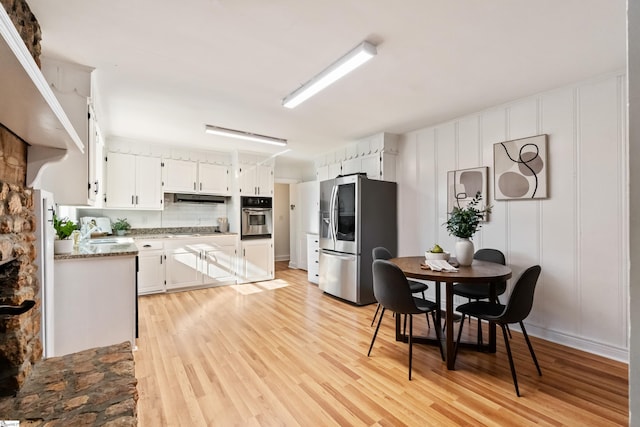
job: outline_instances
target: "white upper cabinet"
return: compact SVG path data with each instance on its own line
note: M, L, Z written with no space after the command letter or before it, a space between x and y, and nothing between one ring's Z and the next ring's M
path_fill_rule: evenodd
M48 164L42 171L39 181L38 188L53 192L57 203L68 205L87 205L99 207L102 196L102 152L103 142L100 136L96 115L92 107L92 76L93 68L80 65L42 58L42 72L53 93L71 122L84 146L84 154L78 150L72 150L59 162Z
M163 208L161 158L119 153L109 153L107 159L107 183L105 207L112 208L159 210Z
M197 170L197 162L186 160L163 159L163 191L168 192L195 192L197 188L198 175Z
M229 169L227 165L212 164L187 160L163 159L163 178L164 183L163 192L202 193L208 194L225 195L229 195Z
M328 154L323 157L317 162L316 175L318 181L334 178L339 175L345 175L357 173L365 173L369 179L396 181L396 158L399 136L391 134L379 133L362 139L350 144L344 148Z
M199 178L199 188L200 192L209 194L224 195L230 194L229 175L229 167L225 165L213 164L200 162L198 166Z
M239 191L241 196L273 196L274 186L273 167L269 165L257 164L243 164L238 167Z

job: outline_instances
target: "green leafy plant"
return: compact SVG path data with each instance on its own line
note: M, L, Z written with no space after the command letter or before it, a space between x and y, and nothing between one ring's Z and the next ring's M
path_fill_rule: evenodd
M113 223L112 228L117 231L119 230L126 231L131 229L131 225L128 222L126 218L122 219L123 218L118 218L116 222Z
M464 209L457 206L454 207L447 221L444 223L450 235L461 238L471 238L481 226L480 221L483 219L484 215L491 212L491 207L489 206L480 209L478 206L482 198L481 192L477 192L475 196Z
M53 218L53 225L56 232L57 238L61 240L67 239L71 236L72 232L78 229L77 224L67 218L59 219L54 213Z

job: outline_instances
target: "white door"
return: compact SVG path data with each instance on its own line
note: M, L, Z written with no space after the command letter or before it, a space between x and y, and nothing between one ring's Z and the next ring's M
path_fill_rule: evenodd
M235 249L235 245L233 246L220 246L213 249L209 250L204 253L204 279L205 283L211 282L236 280L234 279Z
M342 174L346 175L361 172L361 159L359 158L355 158L347 160L346 160L342 162Z
M98 197L99 185L98 172L96 166L100 160L102 151L100 148L100 153L97 152L97 147L99 143L99 138L95 116L91 103L88 106L88 148L87 146L88 154L88 175L89 187L88 196L89 204L94 205L99 196Z
M258 195L263 196L272 196L274 193L274 186L273 169L271 166L263 165L257 165L256 172L256 181L257 191Z
M195 251L189 248L189 244L166 251L166 287L168 290L199 285L202 283L202 274L200 270L201 256L200 251Z
M250 196L257 195L256 176L256 165L249 165L245 164L241 165L238 171L238 183L241 196Z
M55 232L52 225L52 217L55 205L52 193L39 190L34 190L33 197L34 211L37 221L36 231L37 235L36 243L37 247L36 253L35 264L38 268L38 276L40 283L41 309L41 340L43 348L43 355L45 358L54 356L54 293L54 246Z
M298 200L299 190L299 184L289 184L289 202L292 207L290 212L289 225L290 253L289 267L296 268L306 269L306 261L301 258L301 254L299 230L299 219L301 207Z
M203 163L199 163L199 188L200 192L209 194L224 195L229 194L229 170L228 166Z
M328 179L331 179L336 177L340 175L342 175L342 167L340 162L336 163L333 163L328 165Z
M197 163L192 161L184 160L165 159L163 171L164 177L164 191L171 192L193 192L197 191L196 185L197 179Z
M381 180L381 165L380 154L374 154L363 157L361 160L361 168L360 172L364 172L369 179Z
M116 153L109 153L107 163L107 194L106 207L119 208L133 208L135 205L135 194L136 188L135 184L136 176L136 156L128 154Z
M165 270L164 271L165 264L163 251L159 250L157 251L140 251L138 257L139 266L138 279L138 294L145 294L165 291L164 290Z
M162 171L160 158L143 156L136 156L136 208L141 209L162 209L163 198L162 191Z
M251 242L243 243L242 264L242 276L247 282L251 282L263 280L268 280L273 278L273 252L271 240L260 240Z

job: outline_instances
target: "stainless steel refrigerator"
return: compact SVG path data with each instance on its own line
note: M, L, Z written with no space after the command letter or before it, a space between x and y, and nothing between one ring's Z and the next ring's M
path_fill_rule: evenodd
M392 182L368 179L365 174L354 174L320 182L320 227L319 288L327 293L359 305L369 304L375 302L372 280L372 249L377 246L384 246L393 254L397 254L397 184Z

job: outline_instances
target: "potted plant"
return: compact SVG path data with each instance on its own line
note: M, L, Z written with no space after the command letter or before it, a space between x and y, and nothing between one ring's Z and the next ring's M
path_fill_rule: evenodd
M116 232L117 235L122 236L129 230L131 229L131 227L126 218L122 219L123 218L118 218L116 222L113 223L112 227Z
M54 242L54 253L70 253L73 249L73 242L70 238L73 232L78 229L77 224L67 218L61 219L54 214L53 217L53 224L56 234L56 239Z
M481 193L477 192L474 198L464 208L455 205L445 224L449 234L458 238L455 246L456 258L459 264L463 266L471 265L473 260L474 250L473 242L470 239L481 226L481 221L487 214L491 212L491 206L486 206L483 208L479 208L479 204L482 199Z

